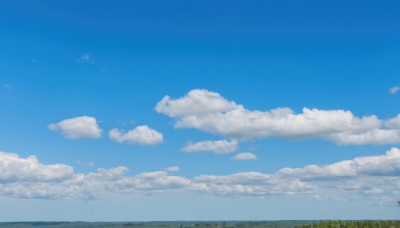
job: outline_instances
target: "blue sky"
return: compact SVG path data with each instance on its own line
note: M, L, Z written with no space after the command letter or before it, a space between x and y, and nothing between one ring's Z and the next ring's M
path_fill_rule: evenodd
M0 6L0 178L0 221L33 220L68 220L103 221L132 220L343 219L398 219L396 200L400 199L400 152L398 148L400 141L399 93L400 79L400 3L396 1L278 1L59 1L1 1ZM32 208L40 208L41 213L32 212Z

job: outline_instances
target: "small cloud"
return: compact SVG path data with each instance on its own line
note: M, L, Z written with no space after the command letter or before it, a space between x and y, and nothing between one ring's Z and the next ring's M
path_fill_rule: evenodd
M85 61L89 61L90 59L90 55L88 54L86 54L82 56L81 57L80 59Z
M215 141L202 141L193 143L191 142L187 143L187 144L182 150L185 152L192 152L207 151L211 151L218 154L223 154L232 152L236 150L238 146L238 142L234 140L229 141L227 140L219 140Z
M109 138L119 143L125 143L123 142L148 145L152 145L161 143L163 140L163 135L159 132L145 125L143 125L135 128L126 132L120 130L116 128L113 129L109 131Z
M95 62L92 56L88 54L85 54L83 55L79 58L77 60L78 63L85 62L94 64Z
M257 158L258 157L254 154L249 152L243 152L245 153L241 153L237 154L230 159L234 160L256 160Z
M396 94L400 89L400 87L399 86L396 86L392 87L389 91L390 94Z
M176 172L180 170L178 166L173 166L165 168L165 171L172 172Z
M64 136L71 139L84 138L101 138L102 129L98 126L97 121L94 117L84 116L77 117L63 120L57 123L52 123L47 126L52 131L58 131L62 132Z
M31 59L31 62L34 64L38 63L37 62L37 60L35 59Z

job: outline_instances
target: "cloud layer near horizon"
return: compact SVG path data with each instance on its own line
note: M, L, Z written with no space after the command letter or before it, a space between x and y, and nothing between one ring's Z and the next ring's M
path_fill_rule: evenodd
M354 115L351 111L343 110L324 110L304 108L301 113L296 113L291 109L286 107L273 109L268 111L248 110L244 106L228 100L223 97L218 93L202 89L194 89L181 98L175 99L166 96L157 104L155 108L157 112L164 114L176 120L175 125L176 128L193 128L237 140L256 138L276 137L290 140L321 139L331 141L341 145L356 145L373 144L378 145L395 144L400 143L400 114L392 119L382 120L373 115L358 117Z
M58 164L47 165L43 164L34 156L23 158L14 153L0 152L0 195L9 197L28 198L89 200L109 194L128 194L135 195L160 193L172 190L201 192L219 195L236 196L246 196L263 197L271 195L307 195L317 198L328 197L338 199L347 199L367 196L380 202L390 199L395 201L400 195L400 177L396 174L400 173L400 149L393 148L382 155L359 157L326 165L310 165L303 168L283 168L275 173L245 172L226 175L200 175L192 178L170 175L169 172L178 171L177 167L165 169L169 171L144 172L131 176L126 174L128 168L120 166L108 169L101 168L89 173L76 173L70 165Z

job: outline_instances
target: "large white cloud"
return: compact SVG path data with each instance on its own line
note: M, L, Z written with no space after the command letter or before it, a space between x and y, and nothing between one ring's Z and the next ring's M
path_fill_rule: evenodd
M236 150L238 145L238 142L234 140L230 141L226 140L218 140L216 141L206 141L194 142L196 143L189 142L183 149L184 152L190 152L207 151L211 151L218 154L223 154L232 152Z
M141 126L139 126L127 132L124 132L120 130L115 128L109 131L109 138L117 142L122 143L126 142L129 143L143 144L147 145L158 144L162 142L163 140L163 135L159 132L153 129L152 129L145 125Z
M63 120L57 123L53 123L49 125L48 126L49 129L53 131L58 131L62 132L65 137L73 139L80 138L100 138L101 136L102 130L98 125L96 120L94 117L84 116L79 116L81 117L77 117Z
M0 152L0 182L28 181L39 181L43 182L52 181L57 181L64 180L73 176L73 167L61 164L45 165L41 164L35 156L30 156L27 158L21 158L16 154L12 153Z
M168 115L176 120L175 128L193 128L235 139L239 139L274 137L294 140L311 139L322 139L345 145L352 144L356 145L367 144L395 144L400 143L400 128L398 122L398 117L386 121L378 119L375 115L356 117L352 112L344 110L324 110L304 108L301 113L296 113L289 108L278 108L267 111L248 110L232 101L227 100L217 93L204 90L192 90L186 95L177 99L172 99L166 95L156 106L156 110L160 113Z
M134 175L127 175L127 167L118 167L107 169L98 168L95 172L85 173L75 173L70 166L61 164L45 165L40 162L33 156L22 158L15 154L4 152L0 153L0 196L24 198L34 198L88 200L102 197L108 194L124 194L137 195L161 193L167 191L191 191L202 192L219 195L238 196L248 196L263 197L271 195L307 195L317 198L352 199L356 197L363 197L371 201L386 201L395 202L400 196L400 149L393 148L382 155L360 157L325 165L310 165L303 168L284 168L275 173L245 172L235 173L228 175L201 175L190 178L171 175L165 171L145 172Z

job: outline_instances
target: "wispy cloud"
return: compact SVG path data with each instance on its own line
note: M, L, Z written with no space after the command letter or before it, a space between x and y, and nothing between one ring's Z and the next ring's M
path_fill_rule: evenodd
M9 84L5 83L3 83L3 87L7 90L11 90L12 88Z
M86 162L79 160L78 159L77 164L78 164L82 166L93 167L94 167L94 162Z
M244 106L228 100L217 93L202 89L197 89L191 91L183 97L175 99L166 96L157 104L155 108L157 112L162 113L174 119L176 128L192 128L233 139L240 140L274 137L292 140L319 139L331 141L341 145L358 145L373 144L377 145L394 144L400 143L400 127L396 125L387 125L386 122L392 122L392 119L384 120L378 119L377 115L372 115L357 117L349 110L322 110L314 108L303 108L301 113L295 113L292 109L285 107L265 111L255 110L248 110Z
M173 166L165 168L165 171L170 172L176 172L180 170L181 169L177 166Z
M389 90L390 95L391 94L397 94L395 93L399 92L400 88L399 86L395 86L393 87Z
M92 56L88 54L85 54L83 55L77 59L77 62L80 63L84 62L94 64L95 62L95 61Z
M99 72L104 74L109 72L109 67L104 67L100 70L101 71Z

